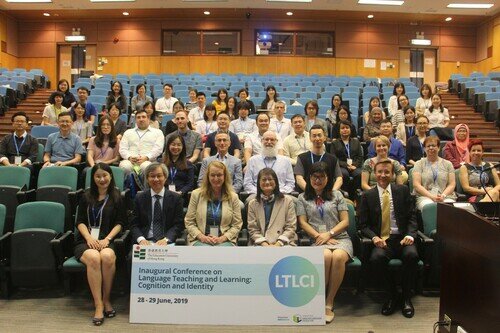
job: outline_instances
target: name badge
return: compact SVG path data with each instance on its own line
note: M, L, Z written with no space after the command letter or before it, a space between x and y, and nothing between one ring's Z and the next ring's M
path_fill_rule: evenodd
M14 159L14 164L19 165L22 163L21 158L21 156L15 156Z
M176 190L176 188L174 184L170 184L172 185L168 185L168 189L171 191L175 192Z
M318 228L318 232L321 233L325 233L327 230L326 225L319 225Z
M214 237L218 237L219 235L219 227L217 226L210 226L209 233L210 231L210 236Z
M348 158L347 161L347 165L351 166L353 161L351 160L353 159Z
M98 227L92 227L91 230L91 234L92 238L96 239L97 241L99 238L100 228Z

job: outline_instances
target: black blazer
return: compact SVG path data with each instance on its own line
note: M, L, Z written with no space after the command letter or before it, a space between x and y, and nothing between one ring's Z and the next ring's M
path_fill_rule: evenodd
M418 136L412 136L407 140L406 147L406 161L408 164L410 160L417 161L426 156L425 151L422 150Z
M163 199L163 212L164 234L161 238L166 237L169 242L174 242L184 228L183 215L183 201L180 195L165 189L165 193ZM131 228L132 238L135 244L138 238L142 236L146 238L150 229L152 221L152 203L151 192L150 189L137 193L135 200L133 219L131 223Z
M349 143L349 151L353 164L357 168L361 168L363 165L364 159L363 149L358 139L356 138L350 138ZM343 141L340 139L332 141L330 154L331 153L336 156L339 161L339 165L343 168L347 168L347 160L348 156Z
M403 185L391 184L392 197L395 213L396 223L400 233L403 237L407 235L416 238L417 226L414 211L414 203L410 194L409 188ZM381 224L382 216L380 200L377 187L364 192L361 198L358 226L363 235L371 239L376 236L380 236Z
M28 158L29 158L32 163L37 162L38 148L38 143L37 139L33 137L28 133L23 144L20 148L21 161L23 161ZM17 152L15 147L14 138L14 134L7 134L0 142L0 158L7 157L10 163L14 163Z

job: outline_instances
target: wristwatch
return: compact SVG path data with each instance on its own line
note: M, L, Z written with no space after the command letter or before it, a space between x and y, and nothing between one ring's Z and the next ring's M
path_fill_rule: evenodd
M330 237L334 237L335 233L335 231L333 230L331 230L329 231Z

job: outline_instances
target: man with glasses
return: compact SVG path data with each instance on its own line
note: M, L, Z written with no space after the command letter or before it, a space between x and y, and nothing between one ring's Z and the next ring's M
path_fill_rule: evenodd
M26 132L29 120L25 112L16 112L11 118L14 133L6 135L0 142L0 164L7 166L16 166L31 167L32 163L36 161L38 150L38 140Z
M232 178L232 185L235 192L238 193L240 192L243 186L243 182L242 169L241 161L237 158L229 154L228 150L231 143L228 133L220 132L215 134L215 145L217 148L217 155L206 157L202 162L198 180L198 186L201 186L204 177L208 166L212 161L219 161L225 164Z
M177 98L173 97L172 96L173 92L173 88L172 84L168 83L164 83L163 90L164 96L160 98L158 98L155 104L155 111L160 112L168 114L172 114L173 112L173 106L178 100Z

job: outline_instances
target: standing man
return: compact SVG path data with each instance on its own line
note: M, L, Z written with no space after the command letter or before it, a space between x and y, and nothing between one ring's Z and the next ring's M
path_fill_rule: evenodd
M179 134L184 140L186 147L186 156L192 164L197 163L200 153L203 148L201 135L198 133L188 128L188 115L187 111L183 110L179 111L175 114L175 120L178 128L176 132L172 132L165 137L165 151L167 151L168 147L166 147L166 144L170 136L175 134Z
M243 186L243 182L242 169L241 161L237 158L229 154L228 151L230 144L231 144L229 134L224 132L220 132L215 135L215 144L217 148L217 154L213 156L208 157L203 160L200 171L198 181L198 185L201 186L202 181L205 174L208 166L211 162L216 160L221 162L225 164L232 178L232 185L235 192L238 193L240 192Z
M59 132L53 133L48 136L44 151L44 156L43 158L44 162L43 167L54 166L69 166L77 164L81 162L81 157L85 152L80 137L72 133L71 129L73 122L70 112L61 112L58 117Z
M328 179L327 188L331 188L336 190L340 190L342 183L342 175L338 160L335 156L325 151L326 133L324 129L321 125L317 124L311 127L309 134L312 145L311 150L299 155L294 170L297 186L303 191L305 191L306 185L306 179L309 179L310 175L310 169L314 163L324 161L328 166Z
M206 158L214 155L217 153L217 149L215 145L215 138L216 134L221 132L229 134L230 139L230 145L228 149L228 153L233 156L239 159L241 150L241 145L237 135L229 130L230 122L230 118L228 112L223 111L218 114L216 119L218 127L217 132L214 132L208 135L205 144L204 153L203 157Z
M164 145L164 137L162 131L158 129L149 126L149 118L146 111L143 109L136 112L136 128L127 129L124 134L120 143L119 152L123 160L119 163L120 168L125 170L126 175L129 175L132 169L136 169L137 173L140 171L144 171L149 164L157 159L162 154Z
M283 141L292 131L291 120L284 117L286 105L285 101L279 101L274 104L274 111L275 117L271 118L270 130L275 131Z
M388 264L391 259L401 259L403 263L402 272L402 293L403 298L402 313L405 317L410 318L414 316L414 308L411 302L411 287L413 283L413 278L416 274L418 259L418 253L413 241L416 236L417 228L414 211L414 203L412 202L409 189L405 185L390 184L394 172L392 162L388 160L381 160L375 164L374 170L377 183L376 187L364 192L361 199L358 228L364 236L372 240L374 247L369 258L369 263L376 273L384 279L388 297L382 308L382 315L391 315L395 310L397 299L397 292L394 278L388 268Z
M168 171L165 165L157 162L152 162L144 171L145 177L150 189L138 193L135 200L133 219L131 223L131 231L133 242L142 245L152 245L150 244L163 245L173 244L184 228L183 217L183 201L180 195L165 188L165 183L168 175Z
M173 88L172 84L168 83L164 83L163 89L164 97L158 99L155 104L155 109L157 112L161 112L169 114L173 114L173 105L178 101L176 97L172 97L173 92Z
M301 154L311 149L311 142L309 138L309 133L305 131L305 121L303 115L297 114L291 117L291 121L293 129L293 133L292 133L284 139L283 146L284 157L285 156L289 158L293 166L295 166L297 162L297 157Z
M0 142L0 165L10 166L13 165L27 167L31 168L32 163L36 161L38 153L38 140L26 132L29 120L25 112L16 112L11 118L14 133L6 135Z

